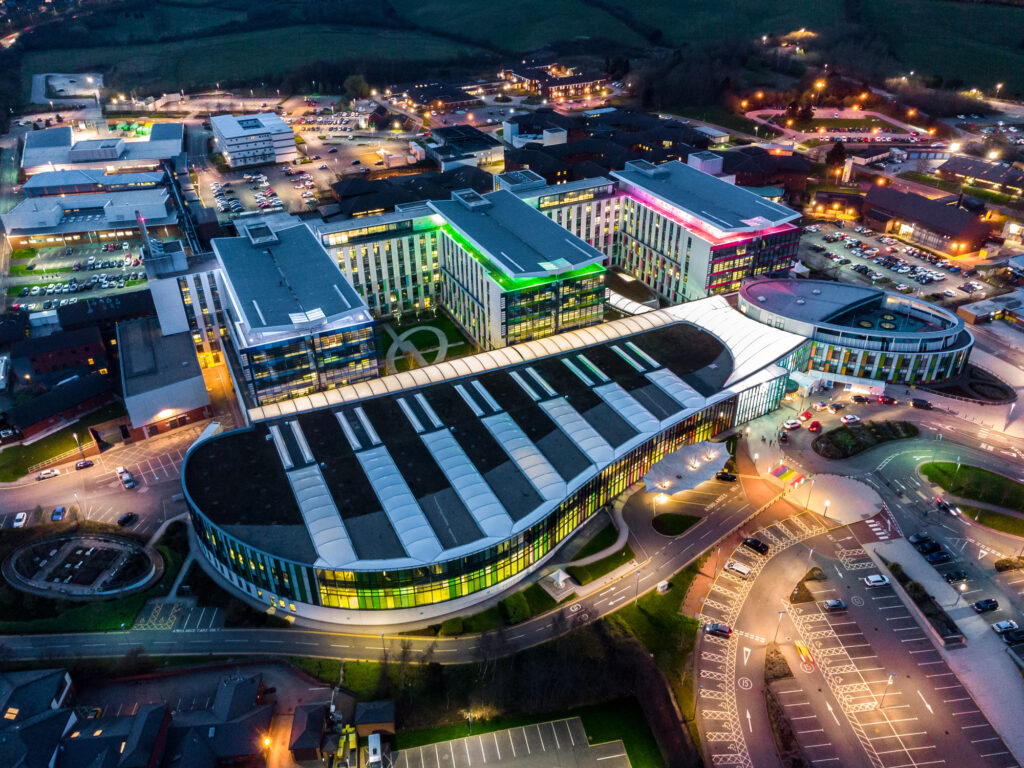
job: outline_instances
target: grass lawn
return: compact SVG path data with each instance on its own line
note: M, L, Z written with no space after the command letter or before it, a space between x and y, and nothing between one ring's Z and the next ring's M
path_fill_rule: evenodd
M929 481L938 485L953 495L1024 512L1024 485L996 473L977 467L961 463L958 471L956 463L950 462L930 462L922 465L920 471Z
M961 513L982 525L1009 534L1024 537L1024 519L1015 516L967 505L960 505Z
M84 445L88 440L88 427L122 416L126 412L123 404L118 402L109 404L83 417L76 423L29 445L16 445L5 448L0 454L0 482L12 482L26 475L29 467L42 462L52 457L76 449L76 444L73 434L77 432Z
M607 574L634 559L635 555L628 542L622 549L590 565L576 566L570 566L566 568L567 573L581 585L589 583Z
M62 72L103 71L107 87L124 89L134 86L175 90L218 81L249 81L292 70L296 64L296 51L302 51L302 60L334 62L372 58L439 61L472 58L481 52L472 45L459 43L416 31L324 25L289 26L286 30L269 29L200 38L148 44L34 51L25 56L23 68L27 72ZM30 87L30 78L25 78L26 98Z
M487 733L527 725L580 716L586 731L589 743L593 745L622 739L632 768L658 768L663 765L660 752L641 709L635 699L621 699L614 701L559 712L545 713L472 722L472 732L468 723L408 732L398 732L395 737L395 748L399 750L461 738L474 734ZM348 665L346 663L346 685Z
M701 568L706 555L688 566L668 580L672 587L663 594L652 591L639 598L636 604L629 602L606 619L611 625L631 634L652 654L655 661L666 677L686 720L692 722L695 712L695 699L694 682L688 660L695 644L699 621L680 614L680 607L688 589Z
M675 513L663 513L656 516L652 522L654 528L658 533L668 536L677 536L681 534L701 519L701 517Z
M343 664L347 667L360 662L344 662L340 660L299 657L286 657L289 663L317 679L332 685L338 683ZM379 664L377 674L379 678Z
M725 128L763 137L776 133L768 128L733 112L720 105L697 105L695 106L679 106L670 108L662 111L667 113L711 123Z
M510 24L495 7L472 0L393 0L392 5L398 14L424 28L455 34L478 41L482 44L512 51L530 51L544 46L554 40L569 40L578 37L604 38L628 45L643 45L644 41L636 32L604 10L580 0L524 0L517 8L515 23Z
M67 273L72 272L72 267L49 267L41 265L32 270L28 269L28 264L11 264L9 273L13 276L30 276L39 277L42 282L45 275L60 273Z
M933 175L914 171L906 171L898 174L898 178L905 179L948 192L959 192L961 186L958 182L951 180L943 179Z
M897 5L885 0L865 0L859 5L863 24L888 38L890 48L903 66L902 71L914 70L920 75L939 75L945 78L958 77L969 87L985 88L989 95L997 80L1006 83L1002 92L1005 97L1024 90L1024 49L1020 48L1021 30L1024 26L1024 9L1007 5L953 2L941 0L904 0Z

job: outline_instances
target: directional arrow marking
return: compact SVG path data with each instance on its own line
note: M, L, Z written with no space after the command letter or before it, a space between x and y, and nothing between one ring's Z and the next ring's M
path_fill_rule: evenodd
M751 733L752 733L752 722L751 715L749 711L750 710L746 710L746 717L748 721L748 728Z
M751 651L751 648L747 647L743 647L743 664L746 665L749 659Z

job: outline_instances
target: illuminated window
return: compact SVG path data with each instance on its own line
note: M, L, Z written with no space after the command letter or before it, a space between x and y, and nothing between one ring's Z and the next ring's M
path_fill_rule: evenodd
M18 716L20 709L13 707L9 707L6 711L4 715L4 719L9 720L14 720Z

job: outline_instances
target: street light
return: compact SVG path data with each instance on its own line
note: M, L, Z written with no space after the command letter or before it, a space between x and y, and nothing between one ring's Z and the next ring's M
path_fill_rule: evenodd
M883 695L878 707L880 709L884 707L884 701L889 687L894 684L895 673L890 673L889 672L885 690L883 691Z
M952 607L955 608L958 604L961 598L966 591L968 587L967 583L961 582L958 587L957 599Z
M73 437L76 443L78 450L80 454L83 459L85 458L83 449L77 432L73 432Z
M828 510L830 505L830 501L825 499L824 504L824 512L823 514L826 519L828 516Z
M773 638L773 644L777 643L777 637L781 622L782 616L787 612L784 610L777 611L778 617L776 629Z

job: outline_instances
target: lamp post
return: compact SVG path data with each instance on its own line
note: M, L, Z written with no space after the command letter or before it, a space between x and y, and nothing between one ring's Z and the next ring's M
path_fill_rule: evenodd
M807 498L807 502L805 504L805 511L809 510L809 505L811 497L813 491L814 479L812 478L809 483L809 489Z
M968 584L961 582L957 589L957 597L952 607L955 608L958 604L961 598L966 591Z
M826 499L824 502L824 512L823 514L825 518L828 518L828 510L830 505L830 501Z
M777 640L777 637L781 623L781 620L786 611L784 610L777 611L778 616L776 629L773 638L773 644L776 644Z
M889 672L885 690L883 691L883 695L878 707L880 709L884 707L884 703L888 688L894 684L895 673L890 673Z
M73 437L76 443L78 450L80 454L81 458L85 458L83 449L77 432L73 432Z

